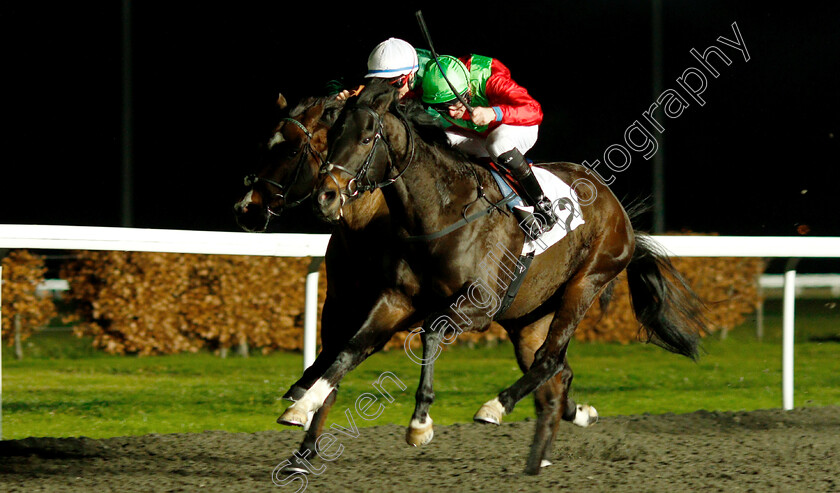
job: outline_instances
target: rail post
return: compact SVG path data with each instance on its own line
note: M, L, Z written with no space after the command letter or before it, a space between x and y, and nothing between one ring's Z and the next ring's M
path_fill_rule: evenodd
M305 370L314 363L316 358L317 328L318 288L319 272L320 266L324 259L323 257L312 257L306 278L305 291L304 337L303 348L303 369Z
M783 410L792 410L794 406L793 396L794 392L794 375L793 371L794 357L794 321L795 301L796 265L800 259L792 258L788 260L785 268L783 310L783 333L782 378Z
M2 269L2 265L0 265L0 440L2 440L2 420L3 416L2 409Z

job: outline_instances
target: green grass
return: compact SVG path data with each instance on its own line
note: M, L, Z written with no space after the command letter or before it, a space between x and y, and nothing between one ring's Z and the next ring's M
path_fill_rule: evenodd
M106 355L89 348L90 340L72 338L67 334L41 333L26 342L26 359L16 362L9 347L3 347L3 439L37 436L85 436L94 437L215 430L250 432L282 428L274 421L288 403L277 399L301 373L301 355L281 353L264 356L218 358L208 353L152 357L122 357ZM764 342L755 341L754 320L731 332L725 341L715 335L704 340L706 354L696 363L647 344L571 344L568 357L576 375L573 387L574 399L594 404L603 416L648 413L680 413L698 410L748 410L781 407L781 333L778 303L767 303ZM470 421L478 407L520 376L509 342L498 346L472 349L457 347L446 351L436 363L436 400L430 412L438 425ZM798 302L797 334L795 353L795 406L840 405L840 308L816 302ZM354 412L356 425L408 424L420 369L401 351L375 354L345 379L329 422L345 423L344 409L351 408L359 395L374 391L371 385L384 371L392 371L407 387L405 391L389 386L396 399L392 404L380 398L386 409L376 420L364 421ZM528 396L506 420L513 421L533 416L533 400Z

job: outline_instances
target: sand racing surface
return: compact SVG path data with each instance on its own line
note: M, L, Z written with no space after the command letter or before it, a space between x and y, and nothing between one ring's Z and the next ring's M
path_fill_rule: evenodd
M333 462L316 462L321 474L308 476L306 492L398 492L467 491L502 492L561 491L690 491L840 491L840 406L746 412L698 412L682 415L650 415L607 417L587 430L563 422L554 447L553 464L536 477L522 474L534 425L534 420L493 426L469 423L437 427L433 442L416 450L404 444L404 427L392 425L358 429L358 438L342 435L329 451L334 453L345 447ZM292 428L251 434L216 432L110 438L98 440L86 438L32 438L0 442L0 492L95 491L139 492L156 491L303 491L304 481L281 473L274 477L281 485L272 483L272 471L296 450L303 433Z

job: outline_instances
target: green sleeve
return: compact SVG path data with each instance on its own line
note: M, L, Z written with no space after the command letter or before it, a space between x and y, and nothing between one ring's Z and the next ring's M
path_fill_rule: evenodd
M423 49L416 49L418 60L419 68L417 73L415 77L415 83L414 88L422 87L422 80L426 70L428 63L433 60L431 52L427 50Z
M436 110L430 107L426 107L425 109L428 114L434 117L435 124L444 129L452 126L453 124L449 121L441 116L441 114Z

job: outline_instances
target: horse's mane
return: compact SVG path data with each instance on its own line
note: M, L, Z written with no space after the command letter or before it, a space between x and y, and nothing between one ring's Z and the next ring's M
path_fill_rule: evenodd
M345 107L346 101L337 99L332 95L328 96L313 96L307 97L302 100L293 108L289 111L288 116L292 118L299 116L311 108L318 105L323 105L322 115L319 122L330 128L335 122L341 110Z
M451 146L451 145L444 129L439 123L438 119L426 111L425 107L418 100L408 100L407 102L397 105L395 108L398 113L401 112L413 127L419 136L426 142L431 145L447 149L458 153L462 152Z
M452 146L443 126L441 126L439 117L430 114L419 100L413 99L398 102L397 89L382 80L373 80L365 89L353 104L374 107L377 100L383 97L391 97L392 101L389 107L390 111L403 121L407 123L417 136L434 151L440 152L463 168L461 171L468 171L465 164L474 161L471 157L462 151Z

